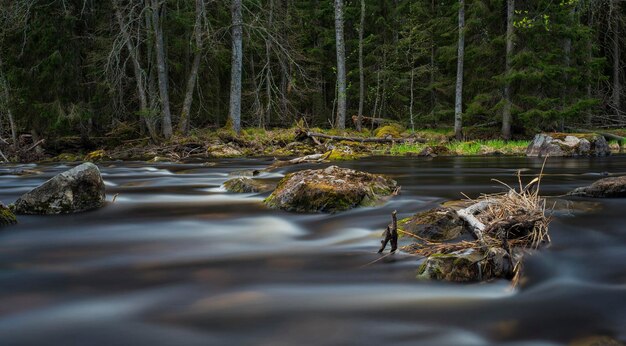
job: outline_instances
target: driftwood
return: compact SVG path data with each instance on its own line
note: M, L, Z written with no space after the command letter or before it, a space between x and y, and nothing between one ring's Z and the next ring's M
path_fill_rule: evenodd
M381 138L373 137L364 138L360 137L342 136L324 134L307 131L306 133L306 137L313 138L321 138L340 141L351 141L365 143L396 143L413 142L426 143L426 140L424 139L412 137L404 138L399 138L385 137Z
M457 211L457 215L469 225L472 231L476 238L482 246L485 246L485 241L483 236L486 226L481 222L473 215L484 210L493 204L498 202L494 199L487 199L476 203L466 208Z
M265 169L267 171L281 167L298 164L305 163L320 163L327 159L331 153L330 151L323 154L314 154L296 158L290 160L282 161L277 161Z
M387 227L383 234L383 238L381 241L381 247L377 253L382 253L386 247L388 242L392 243L391 244L391 248L390 252L392 253L397 250L398 239L397 220L397 211L394 210L392 213L392 223L389 225Z

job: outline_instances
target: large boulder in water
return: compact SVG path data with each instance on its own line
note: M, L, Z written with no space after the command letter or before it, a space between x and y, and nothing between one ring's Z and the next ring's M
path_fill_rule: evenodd
M275 190L265 201L268 206L290 211L303 212L337 212L360 206L372 206L377 204L394 193L398 184L393 180L384 176L342 168L335 166L330 166L325 169L313 170L304 170L289 174L282 179Z
M16 218L12 211L8 208L1 202L0 203L0 227L17 223L17 219Z
M569 195L598 198L613 198L626 197L626 176L620 176L618 177L612 177L601 179L588 186L578 188L569 193Z
M551 134L537 134L526 150L527 157L561 157L565 156L569 157L574 156L605 156L610 155L610 149L606 140L603 136L595 134L570 134L555 133Z
M478 282L491 280L500 278L509 279L514 275L514 269L506 251L500 248L491 248L486 253L481 250L475 249L471 249L454 252L447 254L434 254L428 257L418 269L417 278L422 279L438 280L454 282Z
M434 209L429 210L418 213L408 218L400 220L397 227L403 231L431 241L446 241L455 239L459 237L463 230L463 222L459 217L453 208L439 207Z
M84 163L55 176L38 187L23 195L12 205L13 210L19 214L55 214L81 212L101 207L105 204L105 186L98 167L92 163Z

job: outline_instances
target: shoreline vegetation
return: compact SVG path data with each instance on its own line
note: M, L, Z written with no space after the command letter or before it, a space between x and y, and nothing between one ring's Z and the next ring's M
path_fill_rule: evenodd
M103 137L88 138L74 137L63 137L23 146L22 152L11 152L9 147L3 148L8 162L65 162L121 160L125 161L174 162L197 159L257 157L272 157L277 158L298 157L316 154L326 154L325 159L329 161L346 161L371 156L407 156L426 157L449 156L524 156L533 137L520 137L509 141L491 137L488 130L477 131L461 141L455 140L453 128L407 130L398 124L383 125L375 129L346 130L312 128L304 130L301 126L274 129L244 128L239 135L227 128L191 130L189 135L174 135L170 140L155 143L148 137L139 137L132 128L122 124L114 131ZM621 153L621 148L617 140L610 139L609 144L612 153ZM621 137L626 131L616 130L611 133ZM308 137L311 133L321 138Z

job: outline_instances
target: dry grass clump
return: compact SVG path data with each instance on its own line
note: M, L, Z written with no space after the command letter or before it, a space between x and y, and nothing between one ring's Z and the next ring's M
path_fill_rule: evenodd
M514 285L519 281L521 270L521 261L525 251L535 249L550 242L548 228L551 218L546 208L546 199L540 196L539 191L541 180L541 174L526 185L523 185L520 174L518 173L519 188L514 188L499 181L497 181L507 187L508 191L501 193L483 195L477 199L468 199L469 207L456 211L465 221L465 229L474 234L476 240L470 241L442 242L429 241L413 234L401 231L417 241L403 248L406 252L417 255L427 257L439 254L446 254L473 249L480 251L487 256L495 250L503 249L507 255L511 268L512 281ZM464 213L471 218L470 222L462 217Z

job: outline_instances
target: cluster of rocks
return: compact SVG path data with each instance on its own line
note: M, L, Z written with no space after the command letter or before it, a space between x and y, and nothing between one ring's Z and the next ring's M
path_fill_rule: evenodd
M528 147L526 153L527 157L561 157L584 156L606 156L611 154L609 145L604 136L596 134L582 135L562 134L558 133L552 134L546 134L542 133L536 135Z

